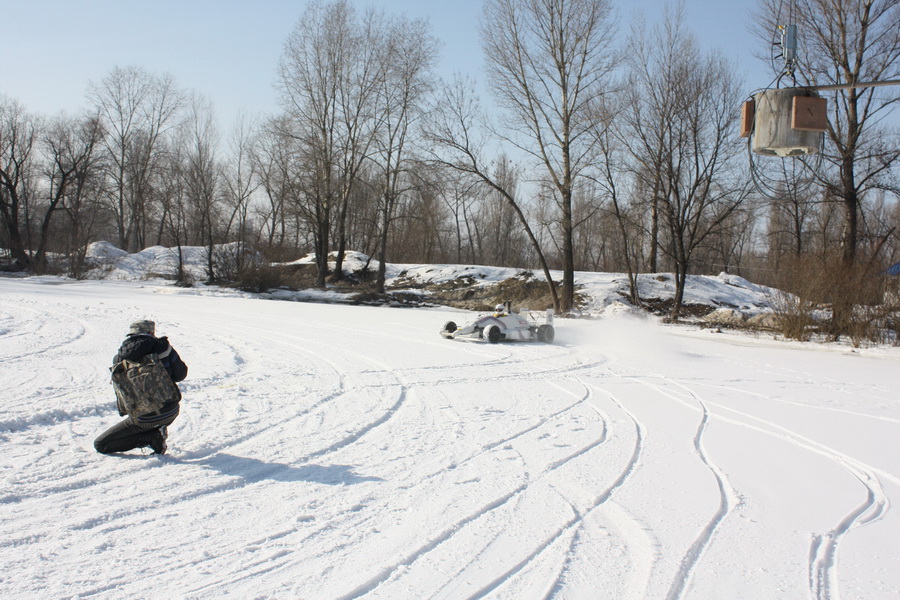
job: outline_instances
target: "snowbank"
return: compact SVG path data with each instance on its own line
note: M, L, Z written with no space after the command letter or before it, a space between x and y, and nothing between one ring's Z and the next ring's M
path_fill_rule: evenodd
M460 280L477 287L488 287L522 275L523 269L470 265L438 264L388 264L386 268L387 286L397 291L428 296L427 286L443 286ZM756 285L743 278L726 273L716 276L689 275L684 297L684 304L733 309L748 317L771 312L770 300L775 290ZM155 246L130 255L105 241L90 245L88 256L97 266L93 276L119 280L144 280L156 278L173 278L177 272L179 250ZM586 316L601 316L628 304L628 279L626 274L578 272L574 279L583 303L579 309ZM642 274L637 276L639 292L642 298L666 303L674 298L675 282L672 274ZM353 295L335 290L308 290L300 291L274 290L268 296L277 299L349 302ZM204 280L206 272L207 249L203 247L181 247L185 268L196 281ZM359 252L348 252L343 260L346 273L358 273L368 266L370 272L377 270L378 262ZM314 264L314 255L309 255L289 263L279 263L290 265ZM538 280L544 281L543 271L528 271L529 275ZM230 245L220 250L225 256L235 251L234 246ZM555 281L562 280L562 273L554 270L551 274Z

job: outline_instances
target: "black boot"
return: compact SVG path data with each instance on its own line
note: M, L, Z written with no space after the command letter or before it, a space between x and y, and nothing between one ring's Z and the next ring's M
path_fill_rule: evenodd
M155 431L149 445L154 454L166 454L167 446L166 440L167 436L167 427L163 426Z

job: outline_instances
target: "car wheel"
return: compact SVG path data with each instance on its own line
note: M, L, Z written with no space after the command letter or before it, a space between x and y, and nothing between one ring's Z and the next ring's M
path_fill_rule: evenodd
M550 325L545 324L539 327L537 333L537 337L540 342L547 343L553 343L555 335L554 328Z
M498 343L501 338L501 333L499 327L495 325L488 327L483 334L486 339L491 343Z

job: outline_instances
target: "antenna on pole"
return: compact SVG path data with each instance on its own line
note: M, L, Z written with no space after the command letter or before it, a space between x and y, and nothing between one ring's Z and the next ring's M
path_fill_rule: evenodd
M797 41L797 26L794 24L784 26L778 26L782 33L781 43L782 49L782 57L784 61L784 73L793 78L798 54Z

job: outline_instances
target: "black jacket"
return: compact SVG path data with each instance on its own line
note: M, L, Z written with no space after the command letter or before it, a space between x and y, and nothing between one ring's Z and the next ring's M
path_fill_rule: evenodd
M188 368L174 349L169 343L167 337L157 338L148 334L132 334L127 336L113 360L113 365L127 359L138 363L145 355L155 353L160 356L161 361L175 382L184 381L188 372ZM171 351L166 354L167 349Z
M118 352L113 359L113 366L124 360L138 362L147 354L155 353L160 357L160 361L166 369L174 382L179 382L185 379L188 372L188 368L165 336L158 338L148 334L129 334L121 345ZM125 414L122 406L118 406L120 415ZM172 408L168 404L163 408L163 412Z

